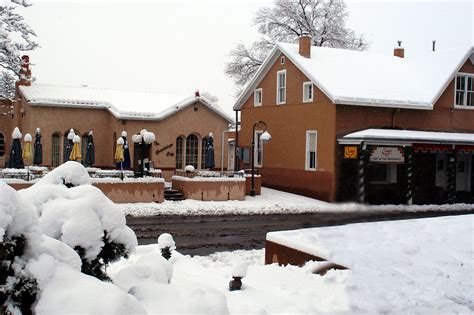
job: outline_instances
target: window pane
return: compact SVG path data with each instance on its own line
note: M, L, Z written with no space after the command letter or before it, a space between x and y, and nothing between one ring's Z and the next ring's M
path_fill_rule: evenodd
M59 166L60 162L60 135L56 133L52 135L52 139L51 156L51 165L52 167L56 167Z
M0 133L0 156L4 156L5 152L5 141L4 134L2 133Z
M316 166L316 153L314 152L309 152L309 168L314 169Z
M457 91L456 94L456 105L464 105L464 92L460 91Z
M198 158L198 139L196 135L189 135L186 140L186 165L193 165L197 170L198 166L197 164Z
M201 144L201 169L205 169L205 165L206 149L207 137L206 137L202 139Z
M183 139L182 137L178 137L176 140L176 169L183 169Z

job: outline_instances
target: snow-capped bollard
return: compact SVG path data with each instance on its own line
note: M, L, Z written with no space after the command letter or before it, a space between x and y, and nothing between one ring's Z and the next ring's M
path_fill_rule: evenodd
M241 290L242 286L242 282L241 279L246 276L247 272L247 264L245 263L237 263L233 265L232 270L232 275L233 279L229 283L229 290L232 291L237 290Z
M163 257L168 260L172 257L171 251L172 251L176 249L175 242L171 234L167 233L162 233L158 238L158 246L161 251Z

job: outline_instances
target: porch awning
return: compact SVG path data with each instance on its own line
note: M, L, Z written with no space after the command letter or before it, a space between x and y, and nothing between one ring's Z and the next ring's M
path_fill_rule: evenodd
M383 129L366 129L364 130L348 134L338 139L339 144L358 145L362 143L369 145L411 145L414 143L439 144L466 145L474 145L474 133L462 133L440 132L409 130Z

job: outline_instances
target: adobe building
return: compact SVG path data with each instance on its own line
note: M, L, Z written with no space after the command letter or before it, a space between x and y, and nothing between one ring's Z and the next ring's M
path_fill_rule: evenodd
M92 88L83 86L71 87L32 83L24 84L21 80L18 87L18 99L14 105L14 115L2 115L0 129L0 150L3 138L5 155L0 161L0 168L6 164L11 143L12 129L18 125L23 135L30 133L34 136L36 128L40 128L43 148L43 166L55 167L65 162L64 148L68 133L71 128L82 138L83 156L84 158L88 132L93 131L95 150L95 167L104 168L115 168L114 157L117 139L126 131L129 144L132 164L136 168L138 157L131 137L144 129L154 133L156 138L149 151L151 166L161 169L165 178L169 180L177 169L183 169L187 165L192 165L197 169L204 169L205 145L208 136L212 132L214 140L215 168L220 170L222 159L226 170L228 165L228 141L229 133L223 132L229 129L229 124L233 123L232 119L216 105L198 93L185 97L181 96L144 92L122 91ZM224 159L221 158L223 134L224 138Z
M301 194L328 201L353 201L373 203L415 203L474 202L474 56L472 47L435 50L417 55L397 46L393 54L379 55L364 52L312 46L310 36L302 36L297 44L278 43L270 53L254 77L237 100L233 110L240 111L241 129L238 136L240 167L250 168L251 142L255 138L254 161L262 176L262 185ZM256 121L264 121L272 137L271 141L265 144L258 139L263 130L257 123L254 135L252 131Z

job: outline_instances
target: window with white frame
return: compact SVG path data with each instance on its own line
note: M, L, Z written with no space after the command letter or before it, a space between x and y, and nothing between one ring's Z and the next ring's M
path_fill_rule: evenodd
M306 153L305 166L305 170L310 170L315 171L317 168L317 131L315 130L310 130L306 131Z
M263 133L263 131L255 131L254 140L254 163L255 167L262 167L263 161L263 141L261 140L261 136Z
M455 82L455 105L460 106L470 106L474 107L474 75L468 74L457 74Z
M304 82L303 85L303 102L312 102L313 100L313 86L312 82Z
M261 88L254 90L254 106L262 106L262 88Z
M277 104L285 104L286 102L286 70L282 70L277 72Z

